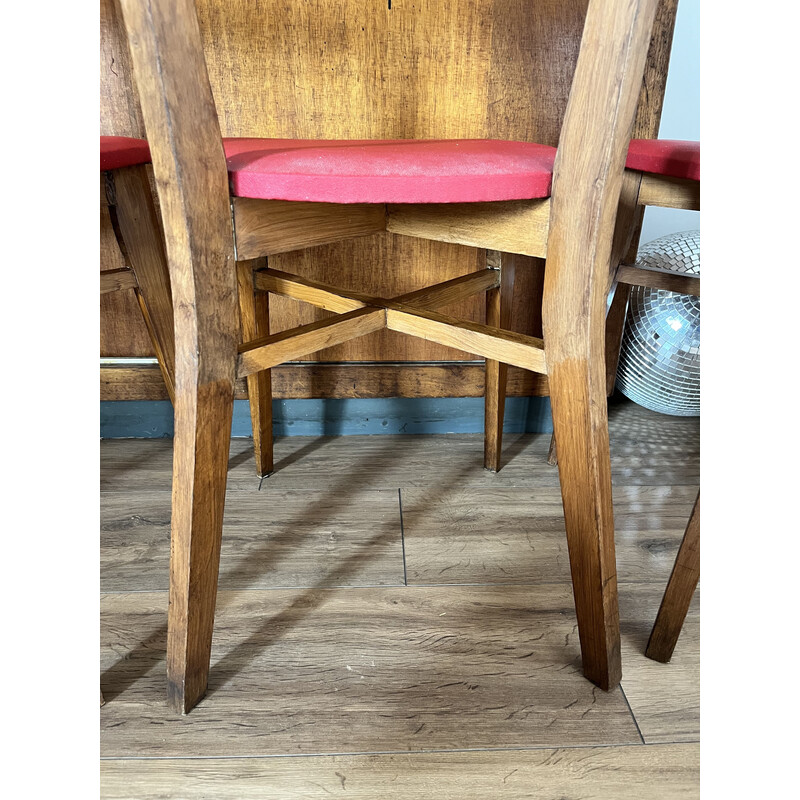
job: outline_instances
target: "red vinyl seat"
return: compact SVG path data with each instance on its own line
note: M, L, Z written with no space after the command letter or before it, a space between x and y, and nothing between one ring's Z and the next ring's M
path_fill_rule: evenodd
M700 181L700 143L694 141L641 139L631 141L626 166L630 169L670 177L683 178L695 181Z
M151 159L149 147L145 140L130 137L108 136L100 136L100 171L106 171L131 166L149 163Z
M265 199L338 203L426 203L481 202L549 197L556 148L532 143L492 140L317 140L232 138L224 140L232 192L235 196ZM699 143L662 140L632 140L626 166L641 171L699 180ZM149 150L146 141L124 137L101 137L101 171L149 162Z

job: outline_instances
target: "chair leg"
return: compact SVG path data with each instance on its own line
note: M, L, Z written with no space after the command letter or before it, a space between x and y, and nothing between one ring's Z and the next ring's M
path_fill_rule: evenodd
M558 462L555 436L554 432L551 436L547 459L547 463L552 466L557 466Z
M563 292L556 276L551 275L551 285L546 275L543 309L544 334L555 439L558 451L558 465L576 611L585 677L607 691L616 687L621 679L620 639L607 407L603 331L605 320L604 296L594 292L587 306L574 301L578 293Z
M699 582L700 562L700 498L699 493L684 535L646 650L646 656L654 660L666 663L671 659L695 590Z
M120 245L136 277L138 285L137 296L170 399L175 402L175 342L171 286L160 221L155 205L146 168L142 165L114 171L112 180L115 205L109 208Z
M614 392L616 377L630 293L630 285L618 283L606 319L606 391L609 396Z
M180 386L176 399L173 479L169 609L168 616L167 668L169 704L180 713L187 714L205 694L209 669L217 586L233 405L233 380L219 379L206 382L196 381L190 386Z
M507 365L487 358L485 365L485 431L484 468L496 473L500 468L500 463L507 381ZM488 290L486 298L486 325L506 330L510 327L516 267L516 262L513 254L490 251L491 265L499 267L501 285L497 288Z
M271 370L264 370L247 377L249 403L253 434L254 452L257 475L262 478L271 474L274 470L273 447ZM248 342L260 337L269 335L269 296L267 292L255 292L253 274L254 270L266 267L266 258L237 262L237 270L240 310L243 342Z

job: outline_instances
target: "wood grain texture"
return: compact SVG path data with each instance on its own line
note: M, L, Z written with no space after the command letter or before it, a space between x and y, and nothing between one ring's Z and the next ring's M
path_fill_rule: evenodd
M622 649L625 666L625 674L622 686L646 743L682 742L695 742L700 740L700 676L701 669L700 622L700 591L695 593L683 626L680 641L669 664L663 664L645 657L645 650L652 624L663 595L663 583L649 584L620 584L620 597Z
M471 353L490 359L496 359L531 371L547 373L543 341L537 338L495 329L488 326L459 320L436 312L417 310L410 306L387 307L386 320L389 329L452 346L468 347Z
M484 362L472 362L432 363L344 364L285 364L271 369L273 398L396 397L480 397L484 395ZM168 399L157 365L105 365L100 369L100 396L102 401L129 400L161 400ZM548 393L546 376L510 367L506 396L544 396ZM247 399L246 384L239 380L236 385L236 399Z
M244 198L232 198L237 254L238 259L248 259L288 252L359 236L364 236L386 229L385 206L378 204L339 204L293 202Z
M369 305L381 307L391 303L402 303L423 309L433 309L459 302L475 294L494 288L499 282L499 275L493 270L481 270L392 298L383 299L357 292L349 292L276 270L263 270L255 274L255 287L261 291L275 293L337 313L346 313Z
M351 753L463 748L486 748L637 743L641 740L620 689L605 694L582 677L569 584L515 587L359 588L220 592L208 696L186 720L163 714L162 688L164 593L106 594L101 601L102 683L108 703L101 716L103 757L184 755L188 748L196 756Z
M643 173L639 198L639 203L643 206L656 206L679 209L700 210L700 182L691 180Z
M150 148L161 210L175 310L176 369L175 438L167 680L169 703L174 710L186 714L205 693L211 646L232 411L237 346L240 336L232 228L229 208L227 171L215 106L208 81L193 1L150 2L146 7L134 0L122 0L121 4Z
M672 656L700 576L700 497L699 492L684 535L647 646L646 654L649 658L662 662L669 662Z
M219 585L221 589L268 589L277 587L403 585L403 565L399 501L397 489L359 490L340 492L272 488L268 479L259 491L257 481L252 481L252 491L240 492L226 505L221 552ZM168 589L170 497L167 489L104 493L101 499L101 589L105 592L153 591Z
M700 275L681 275L671 272L640 268L632 265L622 264L617 272L617 280L628 285L637 286L643 286L700 297Z
M500 469L508 364L487 358L486 365L484 468L496 472ZM511 322L516 271L516 256L491 250L492 259L496 260L500 278L500 286L487 293L486 299L487 307L486 314L487 326L508 330Z
M273 471L273 432L271 371L261 370L247 376L247 395L249 400L256 474L260 477L268 475ZM266 269L266 258L237 263L237 275L238 293L242 332L242 341L246 343L269 334L269 296L265 293L256 291L254 280L254 271Z
M605 689L618 685L621 675L610 467L606 408L604 335L609 263L626 156L656 10L657 0L623 3L595 0L589 6L580 52L555 162L543 305L544 338L547 343L548 372L566 525L585 676Z
M309 776L334 793L344 775L348 791L361 791L358 774L338 767L326 779L316 779L318 765L334 763L317 757L280 759L280 755L340 751L357 742L368 748L402 753L381 779L405 796L415 788L416 758L431 758L472 775L460 758L512 759L498 782L511 792L523 751L502 749L512 740L522 747L567 747L538 766L539 782L526 780L518 791L581 797L610 785L611 797L626 796L616 762L589 760L590 776L577 766L592 755L567 729L583 724L599 729L598 716L571 717L577 707L587 710L590 697L552 712L564 718L550 725L551 701L526 693L539 682L580 682L577 661L556 674L537 648L569 642L575 658L578 653L563 552L559 569L549 509L558 515L558 488L514 490L514 485L542 486L538 473L556 475L544 465L548 436L508 436L509 462L497 476L481 471L482 439L478 436L295 438L277 440L277 458L285 463L260 491L251 471L248 441L233 441L229 487L236 496L227 506L221 572L220 619L213 664L222 666L214 693L186 719L164 719L161 694L166 596L138 592L165 585L171 443L164 440L127 440L102 443L103 588L132 592L103 598L101 685L108 701L102 713L105 752L122 743L128 767L124 787L114 765L104 761L114 791L147 798L152 791L189 797L196 790L224 797L227 789L244 798L251 787L289 797L294 786L314 792ZM625 692L647 743L698 740L699 645L697 603L693 604L671 665L656 664L643 656L647 639L697 486L697 419L664 417L628 403L611 403L610 428L614 466ZM402 492L409 578L427 562L456 565L465 580L513 580L513 574L562 582L543 586L369 588L365 582L402 578L397 491L399 485L417 487ZM622 771L636 797L648 780L647 796L679 796L697 783L696 762L687 756L659 766L636 733L629 751L644 759L641 779ZM269 762L238 758L207 762L198 755L258 752L260 741L278 741ZM557 615L557 640L548 633L529 650L515 649L544 632L535 626ZM231 777L229 762L240 777L249 764L263 764L243 781L208 786L215 776ZM472 783L479 797L495 772L481 760ZM192 766L197 782L174 784L171 769ZM549 783L550 770L562 765L577 783ZM147 760L156 749L180 754L177 762ZM607 695L597 691L594 709L608 721ZM452 753L488 739L493 752ZM442 791L469 792L454 776L443 781ZM450 752L418 754L428 738ZM309 589L259 591L260 586L286 586L296 581ZM431 691L429 680L452 681L468 683ZM522 710L496 708L512 694ZM527 536L514 538L516 525L527 526ZM473 591L503 592L489 600ZM609 756L619 748L605 745L599 752ZM500 552L519 548L516 561ZM325 592L313 587L335 584L341 588ZM508 606L507 588L519 593ZM413 685L397 686L413 673ZM382 599L372 592L397 592ZM427 797L434 782L419 790ZM482 531L484 519L497 525ZM288 680L273 679L287 669Z
M101 794L107 800L162 800L166 798L260 800L265 797L300 798L315 800L346 792L353 800L372 800L376 798L402 798L406 800L427 800L434 795L442 800L479 800L501 797L511 800L584 800L590 792L592 796L622 800L693 800L699 797L700 747L696 743L647 747L615 747L494 752L428 753L336 756L311 759L281 758L261 759L161 760L139 761L109 760L101 762Z
M108 270L100 272L100 294L103 295L111 292L131 290L137 288L136 276L130 268L124 267L124 268Z
M383 329L386 325L386 311L369 307L353 311L258 339L241 346L237 370L238 377L244 377L251 374L341 343Z
M116 170L109 175L109 181L113 181L113 190L116 203L112 211L117 223L128 261L136 276L138 297L170 399L175 399L175 336L172 291L161 223L155 204L146 167L142 165Z
M401 490L408 584L527 584L541 582L567 582L571 579L560 493L556 487L540 487L535 494L524 488L451 487ZM696 493L695 486L617 486L614 510L617 523L617 567L619 581L651 582L661 586L669 574L682 538L684 522Z
M506 251L536 257L544 257L546 253L550 205L549 199L483 203L469 203L387 205L386 229L392 233L438 241Z

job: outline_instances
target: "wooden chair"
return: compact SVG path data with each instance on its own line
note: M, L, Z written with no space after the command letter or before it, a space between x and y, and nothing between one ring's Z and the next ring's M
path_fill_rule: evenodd
M672 656L694 593L699 582L700 568L700 496L699 492L679 550L645 653L647 657L660 662L668 662Z
M162 213L175 312L175 421L171 566L167 667L170 704L186 714L205 693L210 658L235 378L248 376L255 430L265 431L265 369L332 344L386 328L450 345L488 359L487 398L499 397L500 363L547 374L560 453L559 467L584 674L605 690L618 685L621 671L605 385L604 314L613 270L630 242L638 181L623 171L658 0L590 0L558 150L528 143L456 141L452 142L335 143L247 140L223 144L205 64L199 27L192 0L121 0ZM266 255L379 230L436 240L459 241L499 252L487 269L401 297L386 299L342 290L264 267ZM546 258L542 339L501 330L504 297L510 292L515 252ZM338 316L268 336L267 309L256 288L300 299L335 312ZM449 300L489 289L489 325L460 321L432 310ZM248 342L241 346L237 295L244 310L240 325Z
M637 203L643 208L648 205L700 211L700 143L689 141L632 142L627 163L627 168L641 173ZM674 650L693 595L699 581L700 557L700 496L699 491L646 650L646 656L658 661L668 662ZM618 283L613 303L617 303L617 310L610 312L607 326L608 392L613 390L629 294L631 286L642 286L700 296L700 275L684 275L641 268L624 262L617 268L616 277ZM551 457L555 459L554 438L551 444Z

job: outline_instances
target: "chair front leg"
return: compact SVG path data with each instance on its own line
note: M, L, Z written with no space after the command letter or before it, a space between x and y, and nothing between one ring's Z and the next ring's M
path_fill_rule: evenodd
M508 368L506 364L495 360L487 359L485 363L485 429L484 468L496 473L500 468L500 463ZM486 292L486 324L496 328L508 330L510 326L516 269L516 262L514 254L489 251L487 255L487 266L500 269L500 286Z
M274 471L273 445L272 390L270 370L264 370L247 376L248 395L253 435L255 464L258 477L263 479ZM253 272L258 269L266 268L267 263L265 258L237 262L237 270L240 310L243 342L248 342L269 335L269 293L255 290Z
M216 598L234 395L234 382L223 374L209 380L197 379L177 384L175 420L167 658L168 697L172 708L182 714L188 713L204 695L207 687Z
M575 603L585 677L607 691L616 687L621 679L620 642L609 445L602 329L596 321L604 322L603 308L597 308L593 315L579 305L557 308L557 301L545 295L544 334L555 438L558 449L558 464Z

